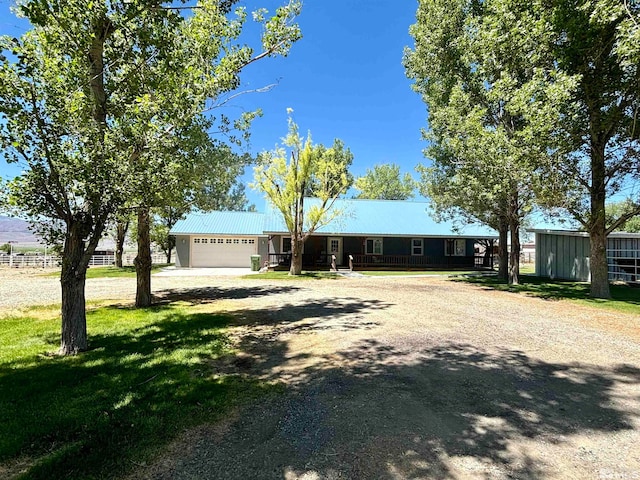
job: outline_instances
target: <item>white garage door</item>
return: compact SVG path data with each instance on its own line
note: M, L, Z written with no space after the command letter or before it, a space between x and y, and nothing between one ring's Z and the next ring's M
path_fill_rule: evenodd
M243 237L231 238L207 237L199 236L201 237L192 237L191 253L192 257L191 263L192 267L245 267L249 268L251 265L251 255L257 254L257 240L254 238L241 238Z

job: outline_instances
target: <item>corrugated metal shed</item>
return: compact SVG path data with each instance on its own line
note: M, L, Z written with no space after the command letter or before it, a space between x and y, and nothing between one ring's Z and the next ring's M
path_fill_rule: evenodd
M170 235L210 234L227 235L263 235L263 228L265 215L263 213L251 212L214 211L207 213L191 213L183 220L178 221L174 227L170 230Z
M424 202L380 200L338 199L334 205L334 209L340 211L340 215L329 224L317 230L315 234L334 235L385 236L457 237L466 238L497 238L497 232L492 229L479 225L466 225L456 229L452 222L437 222L429 215L429 204ZM286 228L280 212L268 205L265 215L264 233L287 233ZM305 199L305 209L319 203L319 199Z
M531 229L536 235L536 275L553 278L578 281L590 281L590 242L588 233L580 231L552 230L543 229ZM609 280L636 281L640 280L640 233L614 232L607 236L607 257Z

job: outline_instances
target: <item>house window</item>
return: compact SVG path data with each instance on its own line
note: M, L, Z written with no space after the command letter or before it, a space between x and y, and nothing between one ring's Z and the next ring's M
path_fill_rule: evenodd
M466 239L446 239L445 242L445 256L465 256L466 250Z
M249 239L248 242L250 244L255 244L255 239Z
M292 248L291 237L281 237L281 253L288 253L292 252Z
M226 244L230 244L232 243L232 239L226 239Z
M194 238L194 244L198 244L200 243L200 239L198 238Z
M224 243L224 239L217 239L217 243L220 244Z
M422 256L424 251L423 244L423 239L412 239L411 242L411 254L414 256Z
M246 239L242 239L241 243L244 244L248 244L248 240Z
M208 243L208 239L204 238L203 240L202 238L202 243L205 244L207 244Z
M233 239L233 244L239 244L239 239Z
M383 247L382 249L383 243L382 238L368 238L365 242L365 254L376 255L383 255Z

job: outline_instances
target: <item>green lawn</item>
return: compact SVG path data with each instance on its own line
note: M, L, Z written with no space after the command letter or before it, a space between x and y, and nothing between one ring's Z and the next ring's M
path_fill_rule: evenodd
M530 275L535 274L535 264L531 263L527 263L529 264L521 264L520 267L520 272L521 274Z
M96 278L136 278L135 267L133 266L126 266L119 268L112 266L96 266L88 268L87 272L87 279ZM165 263L160 265L154 265L152 268L152 274L158 272L163 268L167 266ZM50 272L45 275L55 277L61 276L59 270L54 272Z
M297 276L291 276L288 271L271 271L269 272L247 275L240 277L246 279L256 279L279 280L310 280L333 279L337 279L341 278L337 273L325 271L302 271L302 274Z
M509 285L493 276L479 277L469 277L455 280L483 285L488 288L536 296L551 300L568 300L579 304L592 306L627 313L640 315L640 289L623 285L611 285L611 293L613 298L610 300L596 299L589 297L590 285L584 282L554 281L546 278L524 275L520 278L521 284L516 286Z
M355 271L358 273L368 276L395 276L418 275L434 275L445 276L460 275L477 274L482 272L475 270L435 270L413 271L397 271L375 270L373 271Z
M211 361L232 351L225 330L230 317L203 311L204 306L188 307L175 305L139 310L110 306L98 307L88 313L91 350L76 357L60 357L54 354L59 345L59 328L58 307L32 309L22 317L0 317L0 465L20 464L26 472L17 478L33 479L72 478L115 478L146 459L185 427L212 421L224 415L241 400L275 391L276 387L232 376L218 375Z

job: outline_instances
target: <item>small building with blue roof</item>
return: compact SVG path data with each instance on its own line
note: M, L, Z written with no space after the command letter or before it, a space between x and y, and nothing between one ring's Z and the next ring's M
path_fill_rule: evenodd
M304 268L328 268L334 255L338 266L348 265L350 258L354 268L469 268L486 265L486 260L477 255L479 242L489 245L498 238L494 230L477 224L455 225L451 222L437 222L429 215L429 204L424 202L381 200L338 199L332 207L337 215L331 222L315 231L304 244L303 262ZM280 212L269 204L264 213L248 212L226 212L192 213L174 226L170 233L176 237L176 267L249 267L251 255L260 255L262 264L286 268L290 265L291 238ZM318 199L305 199L305 207L313 205Z

